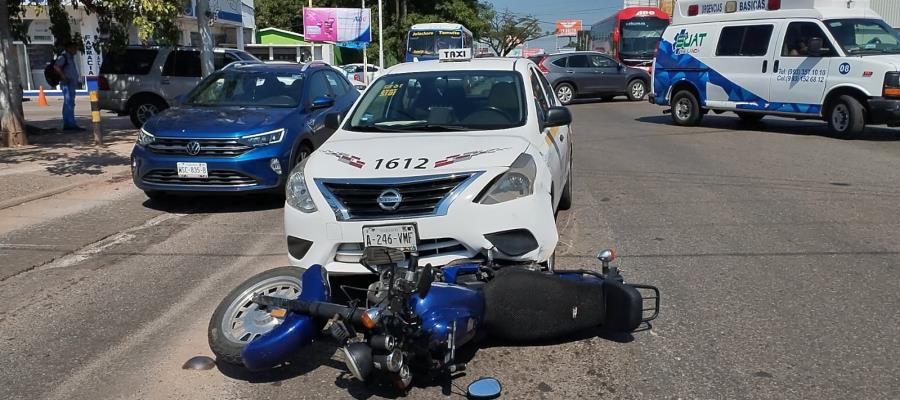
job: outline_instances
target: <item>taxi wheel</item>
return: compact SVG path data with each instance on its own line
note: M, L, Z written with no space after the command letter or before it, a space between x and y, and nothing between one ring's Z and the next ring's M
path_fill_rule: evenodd
M561 103L565 105L569 104L574 100L576 96L576 92L575 87L568 83L562 83L556 86L556 94Z
M678 91L672 98L671 105L671 116L675 124L683 126L694 126L698 124L702 118L702 114L700 109L698 100L694 94L686 90Z
M865 108L854 96L843 95L831 104L827 119L830 129L836 136L846 138L852 137L861 134L865 128Z
M270 311L251 301L254 294L261 293L278 298L297 299L302 289L301 277L305 270L297 267L288 266L268 270L252 277L231 291L219 304L210 320L208 328L208 339L210 348L216 356L216 361L237 365L243 365L241 353L247 344L269 332L281 323L282 319L271 315Z
M639 79L634 79L629 83L628 88L627 95L630 101L637 101L641 100L645 97L646 91L646 85L643 80Z
M561 198L558 204L558 210L568 210L572 207L573 189L573 169L571 165L570 165L566 183L564 187L563 192L561 195Z

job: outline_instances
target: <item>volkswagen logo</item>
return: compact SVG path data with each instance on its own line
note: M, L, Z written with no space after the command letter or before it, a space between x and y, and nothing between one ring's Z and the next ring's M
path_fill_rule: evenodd
M192 155L196 155L200 153L201 147L200 143L196 141L190 141L185 146L187 154Z
M393 211L397 209L400 205L402 201L402 196L397 189L387 189L380 194L376 200L380 208L387 211Z

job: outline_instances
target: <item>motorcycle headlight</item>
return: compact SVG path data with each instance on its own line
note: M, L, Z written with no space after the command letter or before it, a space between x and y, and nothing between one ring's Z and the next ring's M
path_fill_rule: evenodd
M489 205L501 203L523 197L533 194L534 182L537 170L533 157L524 152L514 161L509 170L496 179L480 197L477 203Z
M243 144L248 146L257 147L278 143L282 141L284 134L284 129L277 129L271 131L250 135L242 136L239 141Z
M156 137L145 130L146 129L140 128L137 140L137 144L141 146L146 146L155 143Z
M307 159L304 159L301 163L296 166L289 176L286 185L286 202L294 208L306 213L311 213L317 211L316 207L305 180L304 168Z

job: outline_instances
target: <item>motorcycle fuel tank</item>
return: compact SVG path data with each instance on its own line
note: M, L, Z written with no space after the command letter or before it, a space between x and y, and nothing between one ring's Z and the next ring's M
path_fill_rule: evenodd
M484 313L484 298L481 292L461 286L434 282L425 297L421 298L417 295L413 295L411 299L413 309L422 321L423 329L430 333L432 343L446 342L455 324L454 344L461 346L473 338L482 321Z

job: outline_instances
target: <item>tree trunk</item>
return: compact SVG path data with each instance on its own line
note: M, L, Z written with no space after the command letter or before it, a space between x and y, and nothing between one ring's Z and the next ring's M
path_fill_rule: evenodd
M0 114L0 133L6 132L0 144L10 147L24 146L28 144L27 138L24 128L24 119L22 108L19 71L17 64L11 64L12 61L17 59L9 27L8 0L0 0Z

